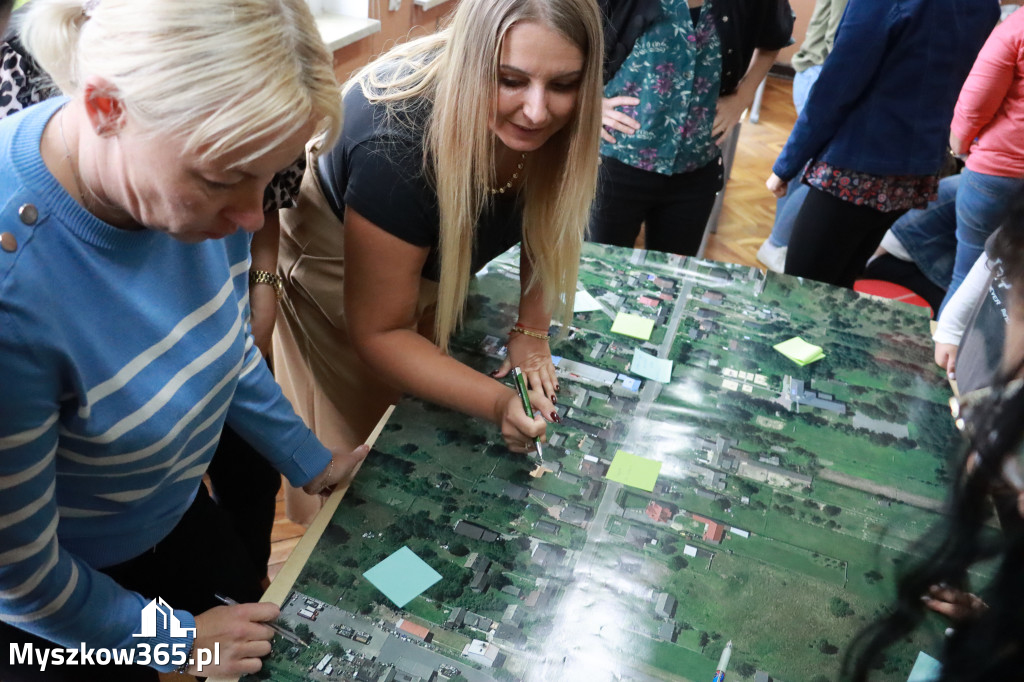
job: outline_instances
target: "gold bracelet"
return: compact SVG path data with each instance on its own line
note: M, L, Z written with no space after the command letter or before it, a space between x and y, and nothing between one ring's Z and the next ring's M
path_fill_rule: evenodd
M536 332L519 326L515 326L510 329L509 334L517 333L534 338L545 340L550 340L550 334Z
M320 488L317 492L317 494L323 494L325 490L327 490L329 486L329 482L331 475L333 471L334 460L333 453L325 477L325 482Z
M280 275L265 270L251 269L249 272L249 281L250 285L265 284L272 286L274 290L277 300L280 301L283 297L283 281Z

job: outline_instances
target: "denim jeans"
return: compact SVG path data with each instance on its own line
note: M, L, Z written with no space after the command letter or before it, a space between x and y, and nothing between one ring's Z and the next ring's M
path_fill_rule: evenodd
M934 285L946 291L952 278L956 243L956 208L957 194L961 176L953 175L940 180L937 200L929 203L927 208L908 211L891 227L891 233L907 251L914 263Z
M818 78L822 69L822 65L813 65L802 71L795 74L793 81L792 94L794 106L798 117L806 103L811 88Z
M790 181L785 195L777 200L775 218L769 241L773 246L780 247L788 246L794 222L802 204L806 197L809 187L801 182L799 176ZM819 76L822 66L814 65L801 72L796 73L793 80L792 91L793 101L798 117L806 102L811 88Z
M972 171L966 168L962 172L956 199L956 251L951 280L943 306L947 303L975 262L983 253L986 239L1003 223L1014 200L1024 187L1024 178L1001 177Z

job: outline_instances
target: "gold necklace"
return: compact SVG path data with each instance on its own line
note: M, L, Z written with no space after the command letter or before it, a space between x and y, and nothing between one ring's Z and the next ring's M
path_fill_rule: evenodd
M523 152L519 162L515 171L510 178L504 185L497 188L490 188L489 190L491 195L504 194L506 191L511 189L514 183L518 178L520 173L523 169L525 164L526 152Z
M72 160L70 149L65 136L63 125L63 115L65 112L66 103L61 109L59 116L59 132L65 151L65 159L70 167L77 191L80 197L83 207L89 210L88 200L78 171L73 159Z

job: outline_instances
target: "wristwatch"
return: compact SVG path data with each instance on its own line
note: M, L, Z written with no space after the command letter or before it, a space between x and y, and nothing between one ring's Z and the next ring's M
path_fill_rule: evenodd
M272 286L275 292L276 298L280 301L283 296L283 282L281 277L274 273L264 270L253 269L249 271L249 281L250 285L265 284Z

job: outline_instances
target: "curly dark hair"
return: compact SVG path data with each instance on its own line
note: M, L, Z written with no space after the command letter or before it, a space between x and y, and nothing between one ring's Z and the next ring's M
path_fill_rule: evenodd
M984 402L973 410L969 452L978 453L978 464L970 471L962 466L948 504L948 517L918 543L916 553L926 557L906 571L898 581L896 601L885 615L860 633L849 650L843 664L843 679L858 682L868 681L871 671L883 665L885 650L922 624L928 612L921 598L932 586L942 584L968 589L968 570L983 560L995 561L995 576L982 592L990 608L974 619L957 623L953 634L946 641L942 659L941 682L979 682L983 680L1024 680L1024 521L1017 510L1016 496L992 494L1000 488L1002 468L1007 458L1020 456L1024 434L1024 389L1019 378L1024 372L1023 358L1004 359L1004 369ZM1011 317L1024 317L1024 201L1018 199L1009 218L992 242L990 257L995 258L1002 277L1011 285ZM985 527L998 510L1003 532L993 533Z

